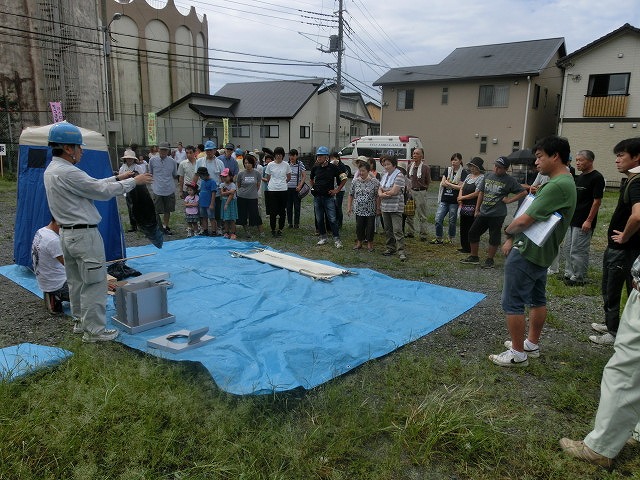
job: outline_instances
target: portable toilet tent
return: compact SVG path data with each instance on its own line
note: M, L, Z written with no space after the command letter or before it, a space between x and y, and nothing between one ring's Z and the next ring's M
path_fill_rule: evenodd
M51 149L48 145L48 136L51 125L37 127L28 127L21 133L19 144L17 207L14 237L14 260L16 264L31 267L31 244L36 231L50 222L51 216L46 197L43 178L44 172L52 157ZM123 233L118 211L116 199L112 198L108 201L96 201L95 204L102 218L98 227L104 240L106 260L115 260L126 256ZM84 143L82 159L77 166L94 178L105 178L113 176L107 146L103 135L97 132L81 128Z

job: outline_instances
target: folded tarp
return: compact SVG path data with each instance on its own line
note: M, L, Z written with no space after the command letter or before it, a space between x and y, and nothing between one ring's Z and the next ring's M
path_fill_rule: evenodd
M150 246L128 248L131 256L154 252L158 254L129 261L130 266L142 272L168 271L174 287L168 290L168 312L176 316L176 323L133 335L121 332L118 341L157 356L182 361L199 361L207 368L220 388L234 394L263 394L299 388L313 388L370 360L384 355L431 332L468 310L484 298L483 294L443 287L417 281L398 280L369 269L352 269L357 275L339 276L328 282L318 282L306 276L249 259L232 257L229 251L247 251L264 247L256 243L241 242L219 238L195 237L166 243L161 252ZM193 330L204 326L209 327L209 334L216 337L212 343L177 355L147 347L147 340L183 329ZM2 266L0 273L10 277L12 270ZM115 313L112 305L107 312L109 318Z

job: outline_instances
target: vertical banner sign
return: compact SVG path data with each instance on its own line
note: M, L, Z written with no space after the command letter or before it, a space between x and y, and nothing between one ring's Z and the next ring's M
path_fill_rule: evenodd
M223 146L229 143L229 118L223 118Z
M50 107L52 114L53 123L55 123L63 121L63 115L62 111L61 102L49 102Z
M152 145L157 145L157 133L156 114L152 112L148 113L147 137L147 145L151 146Z

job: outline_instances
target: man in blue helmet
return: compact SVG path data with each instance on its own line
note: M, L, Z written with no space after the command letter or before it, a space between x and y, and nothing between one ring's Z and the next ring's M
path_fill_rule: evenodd
M48 138L53 157L44 174L44 183L50 211L60 227L60 238L68 284L72 315L78 319L74 328L75 333L83 332L82 341L89 343L114 340L119 331L106 329L106 297L107 285L104 244L97 227L101 217L94 204L94 200L106 201L115 196L129 192L138 185L152 183L152 177L149 173L135 175L131 171L103 179L94 179L75 165L81 161L83 144L82 134L79 128L67 122L60 122L51 127Z
M329 162L329 151L327 147L321 146L316 151L317 160L311 171L310 176L312 192L314 196L314 210L317 222L320 238L317 244L322 245L327 243L326 227L324 219L327 218L332 232L336 248L342 248L342 243L339 236L339 228L337 223L336 210L336 203L335 196L343 187L347 181L347 173L341 172L337 166Z

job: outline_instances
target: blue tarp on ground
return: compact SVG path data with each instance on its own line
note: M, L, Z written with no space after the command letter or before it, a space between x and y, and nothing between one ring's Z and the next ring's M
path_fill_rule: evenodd
M176 316L176 323L134 335L121 333L119 341L134 348L169 359L201 362L209 371L220 388L234 394L262 394L302 387L307 389L317 386L370 360L384 355L431 332L468 310L484 298L483 294L442 287L416 281L397 280L369 269L355 269L356 275L335 278L330 282L315 281L305 276L247 259L230 257L229 250L248 250L261 245L218 238L196 237L167 243L160 252L152 246L128 248L129 256L153 252L157 255L127 261L128 265L144 273L168 271L174 287L168 290L168 311ZM195 329L209 326L209 334L217 337L211 344L179 354L173 354L146 347L147 340L182 329ZM0 267L0 273L37 292L34 279L30 288L21 277L29 277L14 266ZM115 313L112 304L107 313L109 318Z
M0 381L10 381L33 372L39 369L56 365L72 355L72 353L62 348L26 343L16 345L0 349Z

